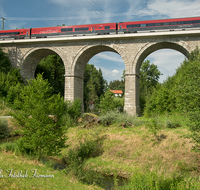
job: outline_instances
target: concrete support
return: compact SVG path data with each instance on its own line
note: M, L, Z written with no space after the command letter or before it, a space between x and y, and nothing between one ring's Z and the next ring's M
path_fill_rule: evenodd
M135 74L126 74L125 77L125 98L124 111L131 115L135 115L139 116L140 114L139 97L139 76L138 76Z
M74 98L80 98L82 102L82 107L83 105L83 91L84 79L76 76L70 75L66 75L65 78L65 85L64 100L68 100L73 101L76 99ZM84 111L84 106L83 109Z

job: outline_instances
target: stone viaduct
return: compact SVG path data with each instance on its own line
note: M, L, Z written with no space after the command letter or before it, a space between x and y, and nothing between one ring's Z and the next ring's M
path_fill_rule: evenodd
M93 56L101 52L108 51L118 53L123 59L125 66L125 102L124 111L132 115L139 115L140 111L139 102L139 70L143 61L148 55L157 50L167 48L176 50L182 53L188 58L191 51L195 49L196 46L200 46L200 30L186 30L184 31L172 31L152 32L128 34L119 34L90 36L62 37L53 38L35 39L12 40L0 41L1 47L9 56L12 66L16 68L20 67L22 76L28 79L34 78L34 74L38 63L45 57L51 54L56 54L60 56L63 61L65 68L65 100L70 100L72 101L76 98L81 98L83 101L83 92L84 70L85 66Z

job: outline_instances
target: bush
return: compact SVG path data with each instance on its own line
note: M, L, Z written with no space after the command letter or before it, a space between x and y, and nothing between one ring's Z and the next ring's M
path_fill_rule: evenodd
M161 128L161 124L159 122L157 117L153 117L151 121L147 124L147 128L148 127L150 132L156 137L159 130L160 132Z
M12 114L17 124L20 129L20 134L24 135L20 139L18 144L21 150L25 152L31 152L38 156L39 160L42 155L49 156L58 154L65 145L66 140L64 127L62 125L61 119L65 111L66 107L63 98L59 95L52 95L52 89L49 84L48 81L43 79L42 75L38 75L36 79L28 81L28 85L25 86L20 94L19 105L20 110L13 113ZM49 115L53 115L53 118L49 117Z
M117 118L118 118L118 114L119 115L117 111L109 111L99 117L100 119L101 124L105 125L103 126L109 125L115 123Z
M181 126L180 122L176 119L167 119L166 122L166 127L169 128L176 128L181 127Z
M68 101L67 104L67 112L70 116L71 118L75 120L79 117L81 116L82 110L82 103L80 99L76 99L72 102Z
M194 112L190 112L188 113L189 121L188 125L191 132L192 132L191 136L194 142L195 142L195 147L194 145L193 150L196 152L200 152L200 111L196 111Z
M8 127L8 123L7 120L4 119L0 119L0 139L3 139L9 136L10 132Z
M141 124L141 123L137 118L137 117L129 115L125 113L120 113L117 111L109 111L99 117L101 122L101 124L106 125L114 124L115 123L120 123L118 124L125 123L131 123L131 124L136 126Z

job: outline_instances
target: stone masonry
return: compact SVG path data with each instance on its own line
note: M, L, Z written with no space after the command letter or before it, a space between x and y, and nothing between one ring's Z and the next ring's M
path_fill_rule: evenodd
M190 31L171 31L148 33L126 34L107 35L99 36L87 36L65 37L54 38L36 39L12 40L0 41L1 46L6 53L8 53L12 66L16 68L20 66L21 73L23 77L29 79L34 78L34 74L38 63L45 57L51 54L56 54L60 56L65 66L65 100L70 100L72 101L76 98L81 98L83 101L83 91L84 69L86 65L93 56L101 52L108 51L118 53L123 59L125 66L125 102L124 111L131 115L139 115L140 111L139 102L139 70L143 61L148 55L157 50L167 48L176 50L182 53L188 58L191 51L195 49L196 46L200 46L200 30L192 30Z

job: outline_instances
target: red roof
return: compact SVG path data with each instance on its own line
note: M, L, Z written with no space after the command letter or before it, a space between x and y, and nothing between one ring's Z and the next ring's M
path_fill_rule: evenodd
M122 90L109 90L115 94L123 94Z

